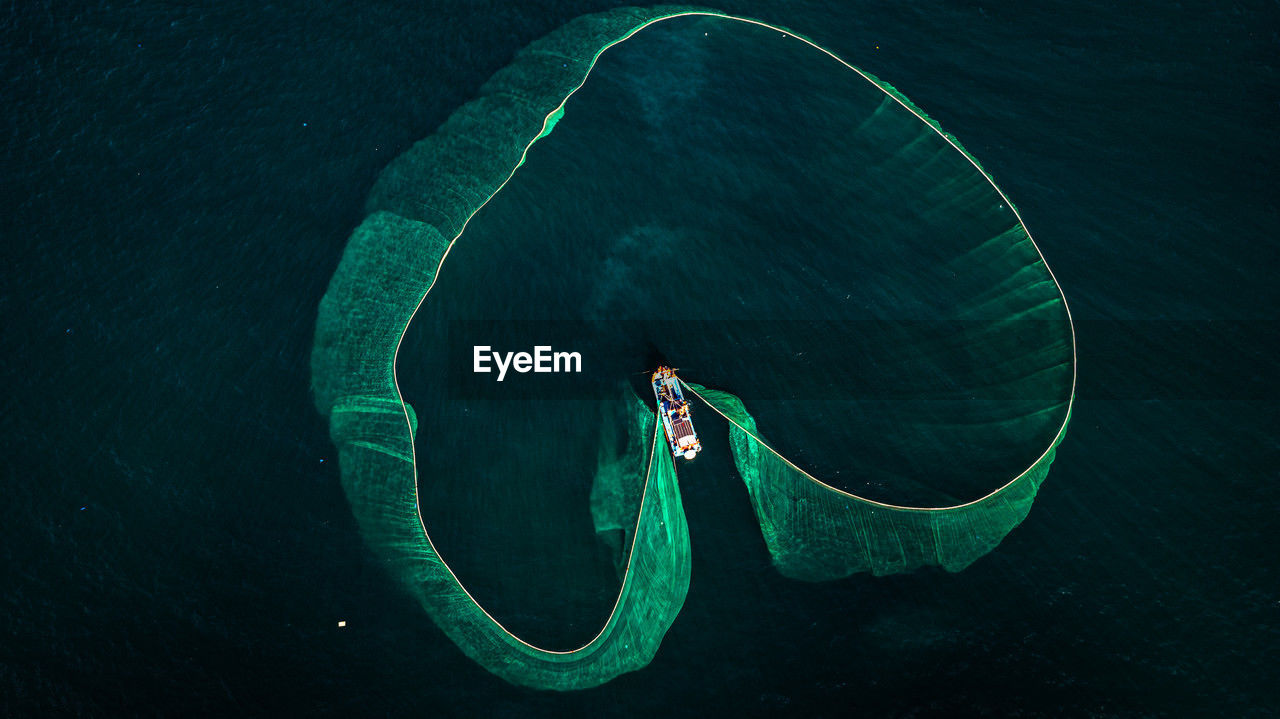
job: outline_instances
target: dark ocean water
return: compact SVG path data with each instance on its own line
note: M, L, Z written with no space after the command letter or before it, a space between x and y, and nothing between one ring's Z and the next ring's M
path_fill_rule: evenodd
M577 15L609 6L592 3L221 4L202 10L144 3L12 3L0 15L6 130L0 233L6 266L0 296L6 354L3 408L5 518L0 553L0 713L8 715L343 715L544 716L957 715L1272 716L1280 705L1273 679L1280 629L1276 348L1277 7L1274 3L1212 4L929 3L891 8L829 3L727 4L724 9L792 27L897 86L964 142L1014 201L1059 279L1078 322L1081 391L1068 437L1029 517L995 552L964 571L808 584L785 580L771 569L744 493L725 456L711 453L681 479L695 554L690 597L651 666L594 690L561 696L511 687L465 659L364 549L339 485L327 429L308 397L308 359L317 304L380 169L445 119L520 47ZM704 412L699 433L723 438L724 425Z

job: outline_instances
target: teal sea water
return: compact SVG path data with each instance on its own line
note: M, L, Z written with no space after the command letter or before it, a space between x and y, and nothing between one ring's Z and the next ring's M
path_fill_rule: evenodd
M651 666L597 689L564 696L511 687L464 658L364 549L338 482L333 450L308 395L308 358L317 304L379 171L473 94L519 47L600 4L255 6L227 3L206 12L135 3L13 8L2 22L7 134L0 228L8 267L0 293L6 343L4 583L0 628L0 708L6 715L383 715L425 711L447 716L810 715L1204 715L1264 716L1277 705L1268 669L1277 661L1276 509L1275 223L1276 8L1262 4L1233 6L921 5L893 10L813 3L723 8L793 27L898 87L962 140L1015 202L1063 287L1078 323L1081 390L1069 435L1029 517L996 551L966 570L808 584L775 573L725 446L726 424L704 409L696 419L708 451L680 475L695 557L689 599ZM532 467L559 467L561 447L526 453L502 437L483 477L434 483L425 519L478 597L530 637L571 646L595 634L617 590L609 547L571 539L591 532L588 514L563 508L586 498L587 485L511 482ZM645 269L715 232L793 231L763 200L743 209L719 206L701 229L663 202L662 176L718 175L697 157L644 146L626 158L631 174L650 172L652 193L584 214L571 202L614 185L563 181L594 156L573 154L577 117L608 113L626 95L588 86L530 158L511 194L476 218L477 240L535 221L582 224L547 239L552 249L587 230L671 209L671 222L605 234L604 273L564 276L558 299L625 323L633 357L674 356L700 382L730 384L742 367L702 346L668 342L631 311L662 300ZM884 497L981 494L989 469L1018 464L1018 445L964 454L934 486L903 489L890 440L860 437L849 447L782 436L816 470L880 468L889 480L849 489ZM499 253L510 264L486 279L495 244L483 243L440 280L451 298L482 288L472 308L510 307L525 287L502 283L511 274L574 269L537 250ZM614 76L672 73L669 89L717 57L713 45L658 43L650 66L640 39L618 49ZM752 137L784 121L736 87L689 89L688 104L720 91L715 105ZM430 331L406 336L405 398L431 392ZM687 140L709 129L642 112L640 120ZM503 412L513 438L538 429L542 415ZM893 389L861 385L873 405L889 404ZM783 427L787 403L765 395L760 400ZM745 84L770 83L767 52ZM731 282L697 292L754 297ZM737 167L763 174L780 170L746 157ZM815 297L795 302L849 320ZM718 259L729 277L740 254Z

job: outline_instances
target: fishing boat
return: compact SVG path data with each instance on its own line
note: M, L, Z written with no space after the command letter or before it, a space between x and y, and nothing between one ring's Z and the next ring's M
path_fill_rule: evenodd
M650 377L658 405L658 414L662 421L669 446L675 456L682 456L687 460L693 460L702 449L691 421L690 405L683 396L675 370L661 365Z

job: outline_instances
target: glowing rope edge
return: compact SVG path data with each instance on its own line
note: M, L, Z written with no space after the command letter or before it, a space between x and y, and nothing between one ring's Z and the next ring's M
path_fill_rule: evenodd
M711 11L689 10L645 20L620 38L609 43L597 51L582 79L546 117L538 134L525 146L520 159L507 177L467 218L442 255L432 280L401 332L393 358L393 381L411 436L413 429L398 381L398 357L405 333L436 283L447 256L464 232L469 221L501 191L523 164L532 145L542 138L552 117L563 110L565 104L585 83L603 53L653 24L678 17L697 16L716 17L763 27L797 39L825 54L859 75L911 113L932 129L971 163L1005 201L1024 230L1053 281L1067 313L1072 341L1072 387L1064 420L1054 438L1040 456L1013 479L981 498L955 506L935 508L892 505L854 495L827 484L796 466L757 437L726 416L725 418L813 482L855 500L890 509L924 512L948 511L980 503L1004 491L1037 465L1060 443L1068 424L1075 398L1078 373L1077 346L1073 320L1062 288L1016 208L987 172L962 148L914 109L886 90L860 70L826 49L788 29L760 21ZM630 571L637 531L633 531L632 544L619 593L608 619L594 638L579 648L565 651L542 649L520 639L497 620L472 596L434 545L421 514L418 487L419 479L416 461L416 446L410 442L414 480L415 509L425 538L453 580L479 610L507 635L524 646L547 657L573 655L591 650L613 623L620 603L631 575ZM651 477L658 429L656 421L650 452L650 460L637 518L636 530L640 524ZM714 409L700 394L690 389L701 400Z

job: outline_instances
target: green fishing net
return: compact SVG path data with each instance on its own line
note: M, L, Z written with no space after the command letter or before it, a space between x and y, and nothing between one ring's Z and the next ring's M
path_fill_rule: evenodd
M1027 470L990 495L962 505L936 508L895 506L858 497L821 482L776 453L760 435L755 421L739 399L728 393L694 385L688 388L730 421L730 443L739 472L746 485L769 550L779 571L792 578L815 581L839 578L859 571L880 575L910 571L922 566L939 566L951 571L961 570L992 549L1025 518L1053 459L1057 441Z
M785 30L704 10L626 9L579 18L525 49L436 131L393 162L380 177L321 304L312 359L313 393L339 450L342 484L367 545L463 653L513 684L561 690L595 686L650 662L684 602L690 578L690 543L673 462L643 388L633 390L622 376L644 370L645 346L655 345L680 368L690 391L730 421L730 448L776 567L787 576L808 580L901 572L932 565L956 572L991 550L1025 517L1065 431L1074 389L1074 342L1062 295L1013 207L962 147L896 90ZM592 391L514 399L466 395L447 348L509 321L522 328L569 317L595 323L566 331L594 366L576 382ZM547 629L546 615L578 627Z

